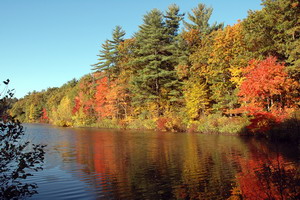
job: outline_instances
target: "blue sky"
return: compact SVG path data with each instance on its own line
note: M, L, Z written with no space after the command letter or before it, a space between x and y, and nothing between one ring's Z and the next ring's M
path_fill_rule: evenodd
M157 8L163 11L167 9L168 5L175 3L180 7L183 13L189 12L201 2L214 9L211 21L223 22L227 25L232 25L239 19L246 18L248 9L255 10L261 9L260 0L204 0L200 1L192 0L103 0L0 0L0 80L11 79L10 89L15 89L15 96L19 98L34 90L40 91L49 87L58 87L73 78L79 78L91 72L91 64L97 63L97 55L104 40L111 38L112 29L117 25L121 25L126 32L126 38L131 37L133 33L137 31L140 24L142 24L142 17L153 8ZM4 87L1 83L0 89Z

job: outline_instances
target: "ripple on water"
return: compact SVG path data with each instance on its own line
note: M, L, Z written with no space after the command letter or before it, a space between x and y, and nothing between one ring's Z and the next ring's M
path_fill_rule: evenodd
M33 130L32 134L39 134L35 138L48 143L44 171L38 172L33 177L29 177L29 180L38 184L38 194L33 196L32 199L49 199L53 200L66 199L194 199L227 199L241 172L254 169L264 162L264 157L260 154L273 155L263 142L258 144L251 141L243 141L237 137L223 137L189 134L119 132L79 129L58 129L48 126L35 126L29 125L27 131ZM281 158L287 165L298 166L296 162Z
M33 182L38 183L38 194L34 195L31 199L94 199L95 195L86 188L88 188L86 184L70 174L62 170L58 167L39 172L36 173L28 180Z

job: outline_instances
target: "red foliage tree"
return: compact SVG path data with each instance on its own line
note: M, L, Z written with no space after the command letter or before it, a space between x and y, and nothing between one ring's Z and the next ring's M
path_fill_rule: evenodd
M80 98L79 97L75 97L74 102L74 106L72 110L72 114L74 115L77 111L78 112L81 106Z
M42 110L42 114L40 120L40 122L44 123L48 123L49 121L49 119L47 111L44 107Z
M298 94L299 84L298 82L288 77L288 75L285 71L285 67L283 63L278 63L276 57L268 57L267 59L260 61L256 60L252 60L248 66L244 69L244 73L245 79L240 86L240 90L239 94L240 100L243 104L241 109L248 112L251 116L257 117L252 121L256 123L255 127L259 129L259 127L257 127L259 119L263 118L273 120L271 121L279 122L286 118L290 112L294 110L297 105L297 101L299 100ZM261 127L266 130L265 124ZM250 126L254 126L253 122Z

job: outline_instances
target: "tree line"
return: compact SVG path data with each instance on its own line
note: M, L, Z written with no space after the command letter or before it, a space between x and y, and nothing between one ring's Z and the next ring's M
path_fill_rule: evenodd
M44 122L62 126L86 126L136 128L155 129L171 131L183 131L187 130L234 133L241 132L245 126L251 132L266 132L275 125L295 118L299 121L300 37L300 3L296 0L264 0L262 10L248 11L248 16L235 24L224 27L223 23L210 23L210 19L213 9L201 3L186 14L181 13L179 7L172 3L165 12L155 9L146 13L143 18L143 22L133 36L125 39L125 32L121 26L116 26L111 37L102 44L98 57L98 62L92 66L92 72L78 80L72 80L58 88L49 88L40 92L33 92L18 100L9 112L23 122Z

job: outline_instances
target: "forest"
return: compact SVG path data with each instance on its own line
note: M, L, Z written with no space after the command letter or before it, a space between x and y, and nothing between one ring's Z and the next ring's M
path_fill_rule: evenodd
M177 5L171 4L165 12L154 8L143 16L143 22L131 38L125 38L125 32L120 25L115 27L110 38L101 45L97 61L91 66L91 72L78 80L74 79L59 87L51 88L38 92L31 92L13 104L10 113L22 122L33 123L48 123L60 126L135 129L147 129L163 131L185 132L186 131L207 133L260 135L270 138L277 138L288 140L300 139L299 83L300 77L300 6L299 0L262 0L262 10L249 11L247 17L233 25L226 26L219 22L209 23L213 8L200 3L188 13L182 13Z

